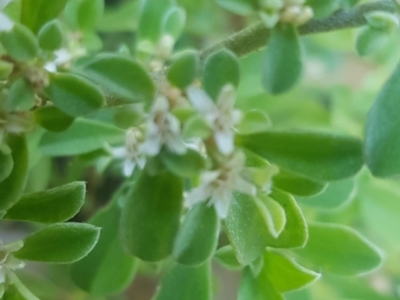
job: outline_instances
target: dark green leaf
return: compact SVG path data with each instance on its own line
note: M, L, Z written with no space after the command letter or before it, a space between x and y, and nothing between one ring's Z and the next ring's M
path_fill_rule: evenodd
M9 62L3 61L5 60L0 60L0 80L4 80L8 79L9 75L12 73L14 66L15 65Z
M120 292L130 284L136 271L136 259L123 251L118 234L120 215L120 208L118 202L119 198L117 197L110 206L105 209L98 211L89 222L90 223L101 228L101 234L98 242L92 252L84 258L72 266L72 279L78 286L89 293L94 296L106 296Z
M185 50L187 51L179 52L177 56L173 58L173 62L167 71L167 78L169 82L180 89L184 89L192 83L196 77L199 66L199 56L197 51L189 50Z
M154 299L155 300L212 300L211 285L211 272L210 263L207 262L202 265L195 267L190 267L177 264L172 267L166 274L161 281L161 285Z
M298 81L302 72L302 50L296 29L291 25L277 25L272 31L264 55L262 78L263 85L266 91L272 94L280 94L292 88Z
M49 97L56 107L68 114L74 116L81 116L86 115L99 109L105 105L105 97L101 89L86 78L77 75L62 73L59 73L50 75L50 84L45 90Z
M24 190L27 178L28 168L28 151L25 136L10 135L7 140L7 143L11 149L12 153L12 158L14 163L13 168L9 176L4 180L0 184L0 210L6 210L14 204L19 200Z
M74 118L58 109L57 107L48 105L49 106L44 106L40 107L34 111L34 115L36 123L48 130L54 132L59 132L67 130L71 126L74 121Z
M38 34L39 43L40 47L44 50L50 51L54 51L62 47L64 39L63 35L63 31L60 22L57 20L52 20L44 25L40 30Z
M309 196L318 194L324 191L327 186L327 183L323 182L314 181L309 179L292 173L288 171L281 170L277 175L273 177L273 185L278 188L297 196Z
M61 133L45 133L40 142L39 147L43 154L54 156L65 156L81 154L93 151L103 147L105 143L123 143L125 139L125 134L123 130L108 124L102 122L91 120L81 119L77 119L69 129Z
M219 222L214 208L205 203L199 203L192 208L187 214L178 232L173 251L173 255L176 261L181 264L195 266L203 263L210 258L217 245L217 239L219 231Z
M143 260L148 261L158 261L166 257L171 254L174 242L179 225L180 214L182 207L182 200L183 184L182 179L166 172L159 173L155 176L148 175L145 169L136 181L133 188L127 197L121 220L121 230L123 243L129 252Z
M8 150L5 152L0 150L0 182L4 180L11 174L13 167L14 163L13 162L13 158L10 150Z
M97 82L106 90L112 94L125 100L131 102L151 101L154 95L155 87L149 75L141 65L129 58L110 54L103 54L85 66L85 71L90 77L92 79Z
M370 271L378 267L381 263L382 257L374 246L357 232L350 228L339 225L329 224L309 224L309 239L305 247L296 251L296 253L306 260L314 264L324 272L340 275L353 276Z
M291 171L310 178L323 181L338 180L353 176L360 170L363 164L363 158L361 142L359 139L347 136L342 136L324 133L300 131L274 131L270 130L262 133L247 135L242 135L237 137L237 144L246 148L265 158L271 162L279 165Z
M21 199L13 206L9 209L3 219L9 219L45 223L53 223L66 221L78 213L84 202L85 194L85 182L74 182L68 184L47 190L23 195Z
M95 246L99 237L100 229L92 225L79 223L66 223L64 224L55 224L40 230L32 234L24 239L24 246L15 253L15 257L25 260L36 261L51 263L71 263L81 259L87 255Z
M383 86L367 116L365 134L365 143L364 148L366 161L369 168L374 175L380 177L387 177L396 175L400 173L400 161L399 157L400 149L400 140L397 138L400 133L400 119L397 114L398 104L398 96L400 93L400 63L392 75Z
M231 52L225 49L223 49L213 54L208 57L204 64L203 77L203 85L205 90L212 99L216 100L223 86L227 84L231 84L237 88L239 83L240 75L239 63L237 57Z
M35 36L29 29L24 26L20 24L15 24L10 31L2 32L0 34L0 42L4 48L7 52L9 56L18 61L26 61L34 59L37 55L39 49L38 42Z
M213 259L223 266L228 269L234 270L243 268L242 267L241 265L238 261L235 255L235 253L231 245L227 245L218 249L215 253Z
M64 8L68 0L54 0L50 1L46 0L22 0L21 21L24 25L31 29L33 32L37 33L42 26L49 21L56 18L61 12Z

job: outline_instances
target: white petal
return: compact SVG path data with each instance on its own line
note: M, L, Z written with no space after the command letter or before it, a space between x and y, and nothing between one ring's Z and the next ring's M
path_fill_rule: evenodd
M169 103L166 97L162 96L159 96L155 101L152 110L153 113L168 113L169 109Z
M224 193L219 195L218 198L213 195L211 199L212 202L216 210L217 214L221 219L225 219L227 217L232 197L232 193L228 191Z
M237 177L234 181L233 183L232 190L234 190L238 192L252 196L255 196L257 191L255 186L251 184L251 183L240 177Z
M236 110L233 110L231 117L232 121L233 126L234 125L238 124L241 120L242 118L242 114L240 110L234 109Z
M136 160L136 164L140 167L138 168L143 169L145 165L146 161L147 160L143 157L137 157Z
M219 177L221 172L219 171L206 171L208 172L203 172L201 175L201 182L204 184L209 184L214 181Z
M124 176L128 177L132 175L133 172L135 167L135 163L131 160L125 160L123 164L123 172Z
M127 155L127 151L125 147L109 147L108 149L106 147L106 150L108 150L112 156L116 158L125 158Z
M234 148L234 135L232 131L228 130L226 131L218 131L214 133L214 139L220 152L225 155L230 154L233 152Z
M190 101L197 110L201 113L205 115L210 112L216 111L217 109L216 105L214 103L209 97L206 92L198 88L193 87L189 87L187 90L187 95Z
M169 150L174 153L180 154L184 154L186 151L187 150L185 145L183 141L180 136L176 135L170 135L166 140L166 145Z
M197 203L202 201L206 201L211 195L211 188L208 186L204 185L200 185L200 186L190 191L188 195L185 200L185 205L186 207L190 207Z
M13 22L8 16L1 12L0 13L0 32L3 31L7 31L11 30L13 26Z
M224 112L231 111L234 106L236 95L235 87L231 84L226 84L228 85L223 86L219 95L217 101L218 108Z
M61 65L66 63L72 60L72 54L66 49L60 49L55 52L56 58L54 61L55 64L57 65Z
M57 67L55 62L47 62L44 66L44 68L48 71L52 73L55 73L57 71ZM1 23L1 19L0 21Z
M23 241L18 241L5 245L1 246L1 251L8 252L14 252L20 250L23 246L24 245Z
M176 133L180 133L180 123L178 119L171 114L168 114L167 118L170 128L169 128L171 132Z
M154 156L158 154L160 151L161 145L160 140L158 137L154 136L147 139L140 147L142 152L150 156Z

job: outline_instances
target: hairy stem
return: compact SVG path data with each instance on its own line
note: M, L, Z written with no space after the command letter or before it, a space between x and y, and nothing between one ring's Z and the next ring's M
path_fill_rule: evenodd
M397 8L393 1L394 0L379 0L381 1L371 2L357 6L348 10L340 10L325 19L316 20L312 20L298 28L298 30L301 35L305 35L333 31L348 28L353 28L365 25L367 21L364 14L375 11L379 11L394 12ZM201 52L201 56L203 59L222 48L226 48L230 50L240 57L257 50L265 46L268 40L270 32L270 29L266 28L261 22L259 22L238 32L229 37L225 40L213 45Z

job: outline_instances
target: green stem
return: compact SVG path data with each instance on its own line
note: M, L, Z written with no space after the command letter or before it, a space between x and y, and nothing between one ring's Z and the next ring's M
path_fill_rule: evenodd
M338 30L342 29L359 27L365 25L367 21L364 14L371 12L378 11L394 12L397 8L393 0L379 0L381 1L372 2L360 5L347 10L340 10L326 18L318 20L312 20L298 28L299 34L304 35L313 34ZM266 28L261 22L259 22L236 33L224 40L207 48L201 52L202 59L223 48L227 48L233 52L239 57L255 51L265 46L268 40L270 32L270 29Z

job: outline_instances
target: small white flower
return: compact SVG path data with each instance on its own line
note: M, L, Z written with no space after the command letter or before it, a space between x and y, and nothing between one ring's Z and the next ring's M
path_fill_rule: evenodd
M25 263L15 258L12 253L22 248L24 243L21 241L7 245L3 245L0 239L0 298L2 298L5 290L5 284L7 279L14 270L23 268L25 265Z
M204 91L195 87L189 87L187 90L187 94L190 101L193 105L200 113L213 132L214 139L219 151L223 154L231 154L234 149L234 132L233 127L240 121L241 115L239 110L234 109L234 105L236 94L233 85L230 84L223 86L215 104Z
M125 146L121 147L111 147L108 145L106 145L106 148L110 153L113 157L124 160L123 167L123 172L124 176L129 177L133 172L137 165L142 170L146 161L144 157L140 151L140 145L138 141L138 133L136 129L129 129L126 133Z
M218 215L222 219L226 218L233 195L232 192L236 191L247 195L256 196L256 187L244 178L242 174L244 167L245 156L240 152L236 152L224 159L226 159L217 170L208 171L201 174L201 182L199 186L190 191L185 201L185 206L189 207L199 202L208 200L210 205L214 205Z
M146 154L150 156L156 156L160 151L163 145L165 145L169 151L179 154L184 154L186 151L186 147L182 139L181 134L180 122L175 116L170 113L170 105L166 97L162 96L156 97L156 99L152 107L147 123L147 129L145 142L142 145L141 150Z

